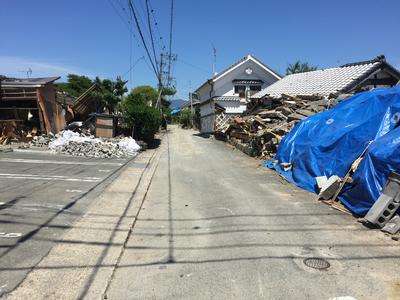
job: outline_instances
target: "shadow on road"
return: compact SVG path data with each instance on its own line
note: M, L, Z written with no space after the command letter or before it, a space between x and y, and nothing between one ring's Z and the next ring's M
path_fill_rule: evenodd
M211 136L211 134L203 133L195 133L197 134L192 134L192 136L200 137L205 139L209 139Z

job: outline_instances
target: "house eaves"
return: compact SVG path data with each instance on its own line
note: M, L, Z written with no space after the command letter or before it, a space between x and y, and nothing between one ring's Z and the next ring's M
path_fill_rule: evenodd
M282 78L282 76L277 72L273 70L259 60L253 56L249 54L227 68L218 74L204 82L195 92L197 93L203 87L211 82L215 82L225 76L239 67L245 63L250 60L252 61L266 71L278 79L278 80Z
M29 87L42 87L57 80L61 78L61 77L57 76L59 77L54 77L34 78L21 79L13 78L6 78L1 80L1 87L6 88L15 88L20 87L18 88Z

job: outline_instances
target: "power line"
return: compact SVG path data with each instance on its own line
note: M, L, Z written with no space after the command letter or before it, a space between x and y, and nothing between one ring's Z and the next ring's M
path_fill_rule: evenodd
M137 37L133 31L131 27L131 22L129 16L128 16L126 11L122 4L118 1L117 2L121 8L125 13L125 14L127 17L127 19L124 18L119 11L115 6L113 2L114 1L109 0L108 1L115 12L119 17L124 24L135 40L138 42L138 41ZM137 43L138 47L140 47L139 43Z
M174 0L171 0L171 8L170 25L169 42L169 57L168 70L168 74L167 76L168 80L168 84L170 80L171 70L172 52L172 46L173 28L173 19L174 13L173 15L174 7Z
M137 28L142 41L144 47L147 55L149 59L156 76L158 79L159 75L157 69L155 66L150 54L140 26L136 13L131 0L128 0L129 6L132 12Z
M133 45L132 35L130 35L130 43L129 51L130 49L129 56L129 63L130 67L129 72L129 78L131 85L133 81L132 72L133 67L132 62L133 54L132 43ZM130 18L130 24L132 20L132 14L133 13L129 12Z
M117 2L121 9L124 13L128 20L128 24L130 19L131 19L127 12L126 8L125 7L121 2L120 0L115 1Z
M127 28L130 34L129 35L129 65L130 67L128 72L122 76L123 77L125 77L127 73L129 73L129 79L131 83L133 81L132 76L132 71L133 67L137 64L132 65L133 51L133 39L137 42L138 42L137 38L133 31L131 26L132 24L132 14L130 11L129 16L125 8L122 3L118 0L116 2L119 6L125 15L126 19L123 16L114 4L112 0L108 0L108 1L115 12L124 24L125 25L127 25ZM140 47L139 43L137 43L138 47Z
M136 12L140 25L141 24L144 34L143 34L146 38L151 35L150 34L147 27L147 23L144 21L142 20L146 18L146 12L145 12L141 1L139 0L136 1L132 2L133 7L135 8ZM140 7L141 11L140 11L138 7ZM142 12L143 14L143 19L142 16ZM139 2L139 6L138 4Z
M164 44L162 35L159 28L158 23L155 16L154 12L155 12L154 8L153 8L150 0L148 0L150 9L151 9L151 13L154 23L156 29L156 33L158 33L158 39L156 39L156 43L157 43L160 49L160 51L164 51L166 48Z
M179 59L176 61L181 62L187 65L192 67L193 68L197 69L209 75L210 72L203 68L195 65L179 58Z
M150 18L149 1L150 0L146 0L146 2L147 18L149 30L151 39L151 43L154 57L156 64L157 65L158 65L156 53L155 48L153 35L153 31L151 25Z
M130 29L129 20L127 25L126 22L126 21L120 13L118 9L115 6L112 0L108 0L108 1L115 12L119 17L124 24L125 25L126 25L129 31L133 34L131 27Z
M136 66L139 61L143 59L144 61L145 59L145 57L143 56L139 58L138 58L133 65L131 65L129 70L122 75L121 78L125 78L126 75L131 72L134 67Z

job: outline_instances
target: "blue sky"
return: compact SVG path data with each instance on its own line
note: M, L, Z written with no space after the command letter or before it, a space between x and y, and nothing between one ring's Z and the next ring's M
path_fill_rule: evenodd
M333 1L311 0L283 0L279 1L265 0L242 1L232 0L175 0L173 51L179 57L172 70L177 81L178 97L186 97L191 85L192 89L211 76L213 56L212 45L217 49L217 72L248 54L253 54L278 72L284 73L287 65L299 59L323 68L361 60L371 59L380 54L385 54L388 61L400 69L400 0L375 1L371 0L337 0ZM156 77L142 57L146 55L138 39L133 37L129 30L125 14L121 6L128 7L125 0L1 0L0 17L0 74L21 77L27 76L23 71L32 68L32 77L59 75L65 77L68 72L113 79L118 75L126 75L130 87L142 84L156 85ZM155 18L164 44L168 45L170 0L151 0ZM144 22L144 0L133 0ZM128 71L130 62L136 63L131 75Z

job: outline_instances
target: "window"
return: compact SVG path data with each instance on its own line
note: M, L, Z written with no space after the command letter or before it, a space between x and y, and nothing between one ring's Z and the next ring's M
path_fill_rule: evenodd
M244 85L235 85L234 88L235 94L237 94L244 93L246 89L246 86Z

